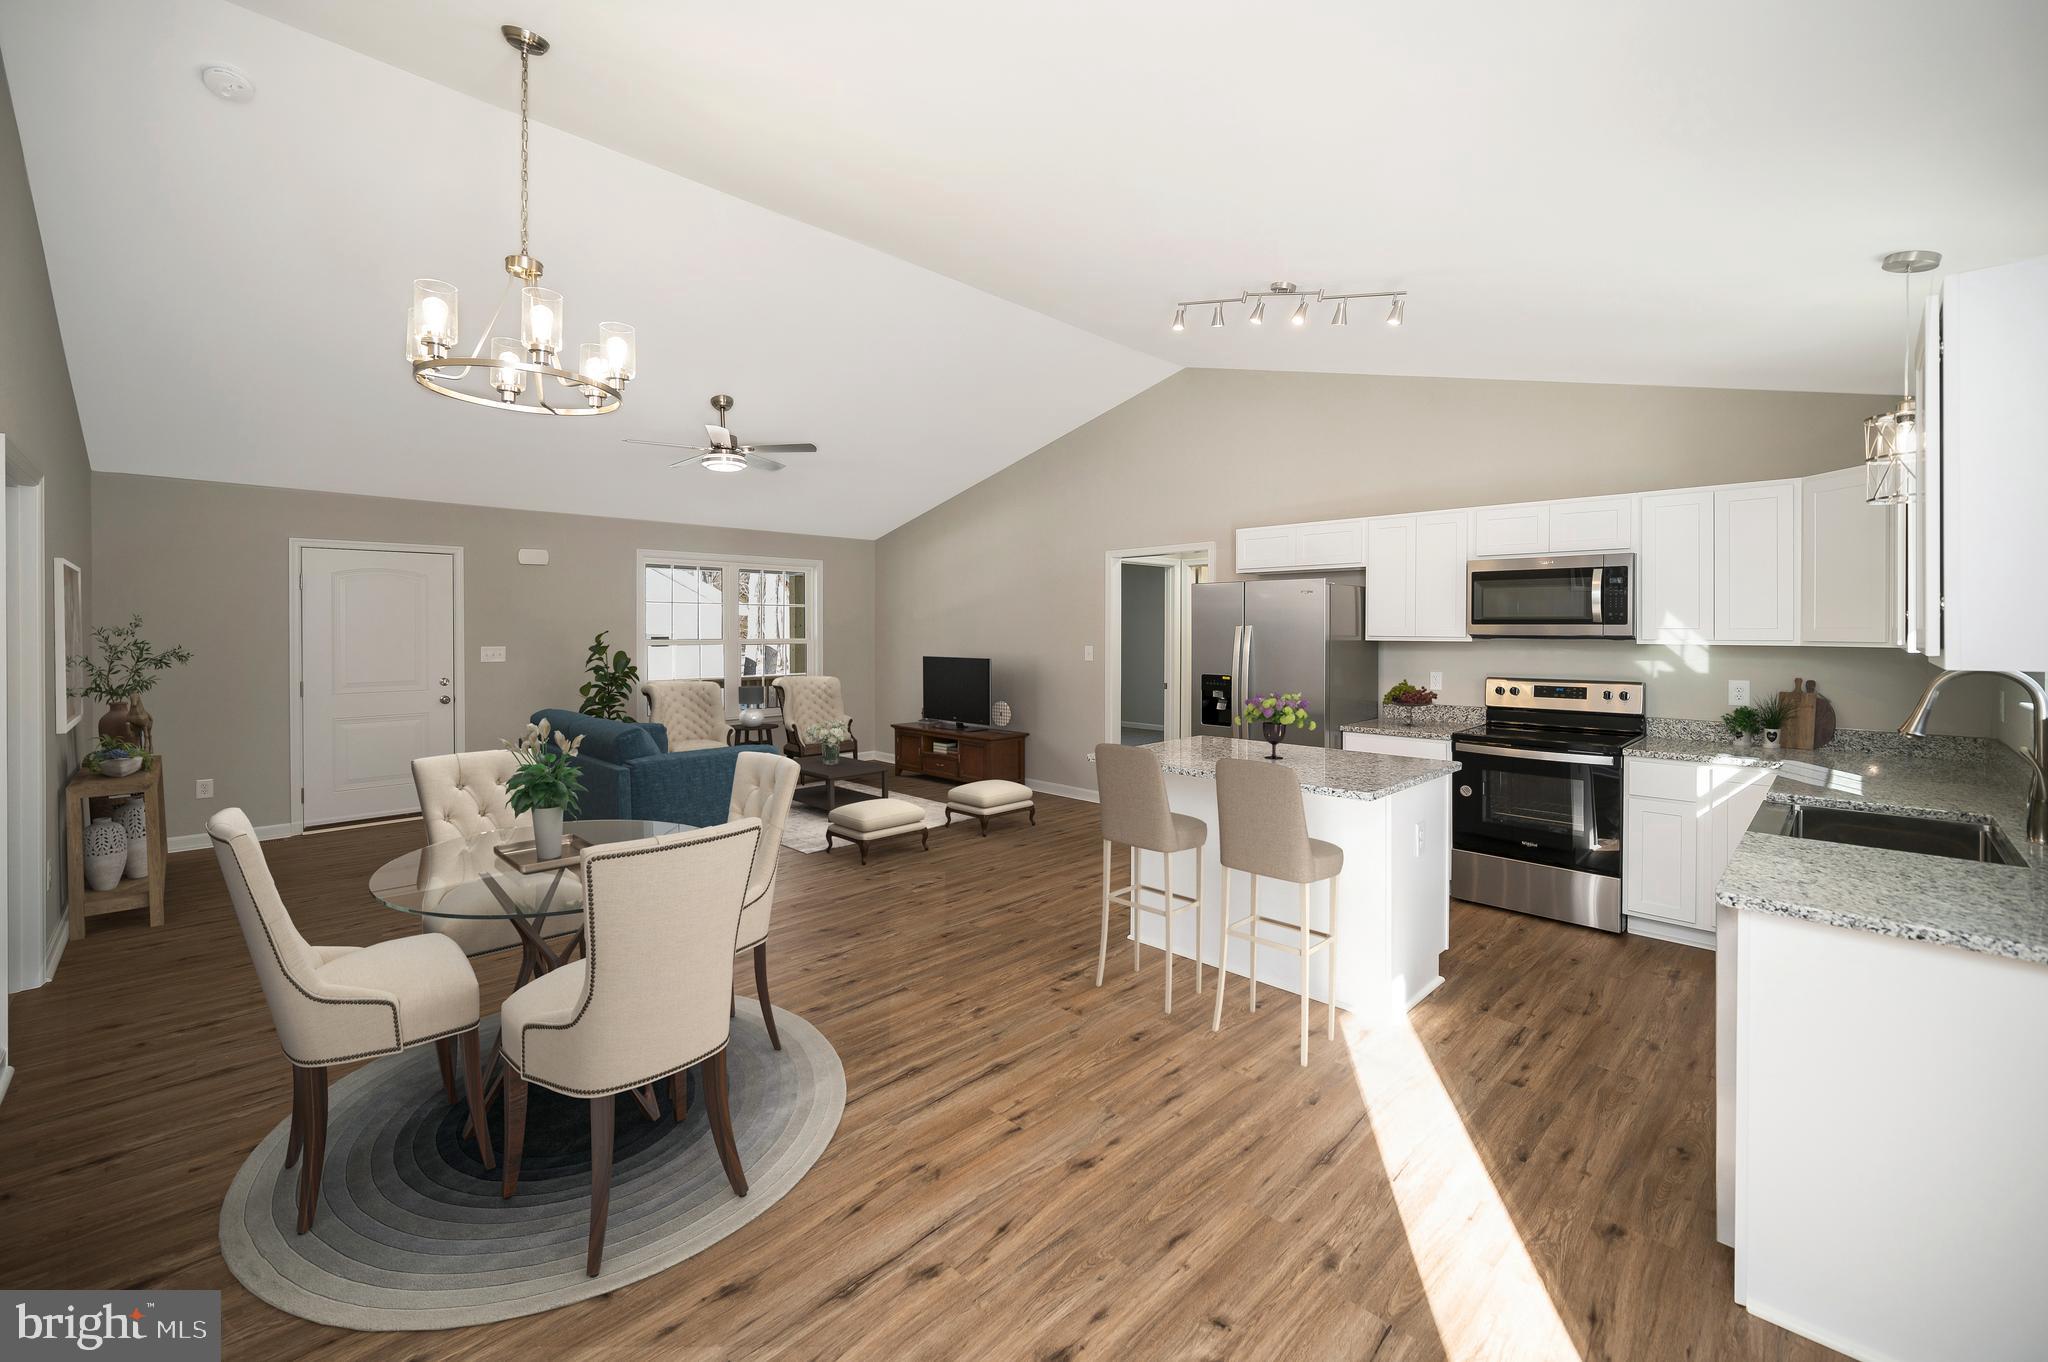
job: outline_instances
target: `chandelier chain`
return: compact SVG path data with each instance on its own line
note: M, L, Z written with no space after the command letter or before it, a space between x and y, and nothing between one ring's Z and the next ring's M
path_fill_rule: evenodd
M528 207L529 203L528 182L529 142L528 120L529 114L529 53L523 48L520 55L521 67L520 120L520 145L519 254L523 257L528 256Z

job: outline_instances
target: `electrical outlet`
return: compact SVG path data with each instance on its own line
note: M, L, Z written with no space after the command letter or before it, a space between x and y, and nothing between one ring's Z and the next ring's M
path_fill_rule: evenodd
M480 649L480 655L479 659L481 663L503 663L507 661L507 648L502 645L482 645Z
M210 799L214 797L214 780L210 778L195 780L195 799Z
M1416 823L1414 827L1415 856L1420 857L1424 851L1424 829L1422 824Z
M1084 646L1084 662L1090 662L1094 661L1094 648L1092 644Z
M1747 679L1741 680L1730 680L1728 684L1728 703L1732 706L1745 706L1751 704L1751 686Z
M1428 676L1427 689L1441 695L1443 688L1443 673L1439 671L1431 671Z

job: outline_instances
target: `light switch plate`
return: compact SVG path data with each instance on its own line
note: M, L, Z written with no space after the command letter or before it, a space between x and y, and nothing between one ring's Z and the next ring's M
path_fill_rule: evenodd
M504 663L507 659L507 648L502 645L482 645L480 649L480 663Z
M1751 686L1747 679L1741 680L1730 680L1728 684L1728 703L1733 706L1745 706L1751 703Z
M1088 645L1084 645L1084 662L1090 662L1094 661L1094 649L1092 644Z

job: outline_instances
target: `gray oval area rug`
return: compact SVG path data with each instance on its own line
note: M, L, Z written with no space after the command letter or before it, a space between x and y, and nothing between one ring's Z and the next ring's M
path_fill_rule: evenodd
M432 1046L375 1061L334 1084L330 1094L328 1145L318 1216L308 1234L295 1234L297 1170L283 1167L289 1123L281 1120L240 1168L222 1204L221 1250L231 1271L255 1296L282 1310L318 1323L361 1330L425 1330L491 1322L540 1312L615 1289L667 1269L740 1229L783 1197L822 1155L844 1112L845 1078L837 1053L813 1026L782 1008L775 1012L784 1050L771 1049L757 1002L741 995L728 1054L733 1125L751 1192L733 1196L716 1154L693 1078L686 1120L673 1122L666 1084L659 1084L661 1120L652 1123L630 1095L618 1097L613 1177L603 1271L585 1276L590 1180L588 1104L531 1087L519 1191L502 1200L498 1171L484 1171L473 1142L458 1139L466 1108L446 1102ZM502 1152L502 1103L490 1105L494 1149ZM493 1023L486 1021L484 1044L488 1055Z

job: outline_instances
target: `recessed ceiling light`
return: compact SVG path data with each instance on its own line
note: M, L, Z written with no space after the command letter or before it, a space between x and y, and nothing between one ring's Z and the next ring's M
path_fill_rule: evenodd
M200 76L202 82L209 91L224 101L242 103L251 102L255 93L253 83L245 73L234 67L225 65L210 65L201 69Z

